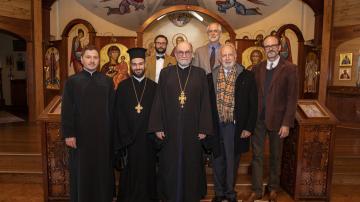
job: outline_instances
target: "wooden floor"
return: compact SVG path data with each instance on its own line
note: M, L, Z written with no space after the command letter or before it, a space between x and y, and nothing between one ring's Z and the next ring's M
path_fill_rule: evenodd
M12 124L0 125L0 202L42 202L43 200L41 157L41 130L40 125L24 123ZM345 129L339 128L338 133L348 138L343 141L351 147L339 148L338 155L335 155L336 161L334 169L334 182L337 183L332 185L331 202L360 202L360 183L354 183L354 181L341 181L342 176L349 170L356 175L360 174L360 170L356 170L359 163L358 155L360 150L359 143L359 135L350 133L348 135ZM239 200L244 199L249 191L249 186L244 181L249 182L249 176L244 175L240 175L238 180L239 184L237 187L239 195ZM281 192L279 196L279 202L289 202L294 201L285 192ZM208 195L204 201L209 201L213 195L211 188L211 181L209 178L209 190ZM349 157L355 166L355 170L347 167L351 165L348 162L340 163ZM351 150L350 152L353 156L348 156L343 153L347 150ZM263 200L268 199L264 196Z

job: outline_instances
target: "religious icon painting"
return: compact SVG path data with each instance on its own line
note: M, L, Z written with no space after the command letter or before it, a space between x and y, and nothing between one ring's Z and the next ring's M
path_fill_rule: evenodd
M352 53L340 53L339 60L339 66L352 66Z
M288 29L281 34L280 39L281 48L280 55L283 58L290 62L294 61L291 59L293 58L292 55L291 42L288 36L288 35L295 34L290 30Z
M184 41L188 41L186 35L182 33L179 33L175 34L172 38L172 42L173 48L171 54L171 56L175 56L175 48L179 43Z
M155 46L154 39L152 38L150 39L148 39L145 43L144 41L143 47L145 47L147 49L146 54L146 56L150 56L155 54Z
M319 60L317 54L314 52L309 52L306 57L305 71L304 86L304 93L316 93L317 91L317 87L319 76L318 78L319 72Z
M349 68L339 68L339 80L345 81L347 80L351 80L351 67Z
M73 27L72 28L68 34L68 76L72 75L81 71L82 71L81 54L82 51L85 46L89 44L89 36L87 27L83 24L78 24Z
M122 81L129 77L129 65L128 65L130 61L129 56L127 53L128 48L122 44L118 43L111 43L103 47L100 51L100 72L101 72L108 76L112 78L114 83L115 88L117 88L118 84Z
M265 35L266 35L264 30L259 30L255 32L254 35L255 36L254 39L256 40L255 45L260 46L262 46L263 40Z
M44 65L45 63L44 69L45 85L46 89L60 89L60 70L59 59L60 59L59 55L59 51L58 49L54 47L49 47L51 48L48 48L45 54L45 58Z
M298 103L298 105L303 113L305 114L307 118L329 118L329 115L323 107L315 100L299 100Z
M242 65L247 68L246 69L250 70L257 64L265 60L266 59L265 52L263 48L259 46L252 46L243 51L242 56Z

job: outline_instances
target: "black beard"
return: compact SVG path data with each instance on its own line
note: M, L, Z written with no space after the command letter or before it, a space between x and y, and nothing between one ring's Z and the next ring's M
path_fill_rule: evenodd
M145 72L146 71L142 71L142 73L140 74L136 74L136 73L132 71L132 75L138 78L142 78L144 76Z
M163 50L163 51L158 50L160 49L155 49L158 54L164 54L166 52L166 48L164 49Z

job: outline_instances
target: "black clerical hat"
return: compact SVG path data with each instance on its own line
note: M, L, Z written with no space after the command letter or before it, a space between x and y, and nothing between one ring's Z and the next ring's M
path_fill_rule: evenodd
M127 51L130 57L130 61L131 60L135 58L144 58L144 60L146 56L145 54L147 49L143 48L130 48L132 49L128 49Z

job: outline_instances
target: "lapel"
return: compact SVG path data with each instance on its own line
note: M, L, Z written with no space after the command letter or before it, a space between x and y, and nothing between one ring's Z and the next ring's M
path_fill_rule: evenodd
M203 46L202 50L202 54L200 54L200 57L205 57L203 58L204 64L205 67L209 67L210 65L210 57L208 47L209 44L208 44L204 46Z
M259 64L256 68L258 68L258 70L257 70L259 74L259 84L258 88L260 88L260 92L261 92L263 96L264 94L264 85L266 70L266 59L265 61Z
M220 66L216 66L212 72L212 76L215 89L216 89L217 81L218 74L219 72Z
M173 62L170 60L170 56L166 54L165 55L164 64L163 68L167 67L169 64L169 63ZM172 64L170 65L174 65L176 64Z
M272 87L277 80L281 74L282 71L284 70L285 64L284 60L280 57L279 63L278 64L274 70L273 77L270 83L269 90L270 91Z

